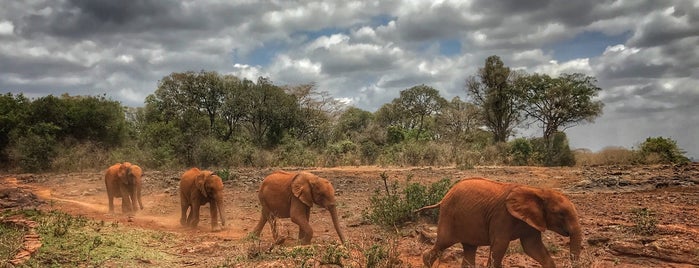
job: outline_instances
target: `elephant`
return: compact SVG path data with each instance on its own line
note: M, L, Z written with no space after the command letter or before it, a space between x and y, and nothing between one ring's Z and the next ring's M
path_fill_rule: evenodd
M199 207L209 202L210 207L211 223L212 231L218 231L218 216L220 214L221 226L225 226L225 219L223 201L223 192L224 188L222 179L211 171L207 170L201 170L195 167L190 169L183 173L179 185L180 195L181 213L180 224L183 226L196 227L199 221Z
M345 238L341 230L336 208L335 191L331 183L326 179L307 172L294 173L282 171L276 171L264 178L259 190L258 195L261 206L261 217L251 234L259 236L265 224L269 221L274 240L279 243L276 225L276 218L290 218L292 222L299 226L299 232L298 236L300 243L305 245L309 244L313 236L313 230L309 223L310 211L314 203L327 209L330 214L334 227L342 243L345 244Z
M105 171L105 183L107 191L109 204L109 212L114 213L114 207L113 198L122 198L122 213L130 213L144 208L141 198L142 178L142 169L138 166L128 162L113 164ZM138 201L138 206L137 208L136 201Z
M582 235L578 214L574 205L566 196L554 190L537 188L519 184L495 182L484 178L470 178L458 182L452 186L439 203L418 209L415 212L436 208L440 209L437 226L437 236L434 246L423 253L423 262L428 268L432 266L443 250L458 242L463 246L463 254L462 267L475 267L475 255L478 246L490 245L490 255L487 267L502 267L502 260L511 240L519 239L525 253L541 264L542 268L556 267L541 239L541 233L548 229L566 237L570 237L570 249L571 259L574 263L578 260L581 250Z

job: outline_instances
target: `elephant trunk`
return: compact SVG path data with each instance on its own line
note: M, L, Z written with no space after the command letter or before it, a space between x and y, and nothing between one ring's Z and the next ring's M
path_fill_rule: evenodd
M580 227L578 223L574 224L570 230L570 248L571 260L573 263L575 268L580 256L582 241L582 232Z
M223 198L219 196L217 199L216 204L217 202L217 208L219 212L219 219L220 217L221 226L225 226L225 218L223 204Z
M328 209L332 219L334 227L342 243L345 244L345 239L340 227L339 220L337 213L336 207L334 206L329 206Z

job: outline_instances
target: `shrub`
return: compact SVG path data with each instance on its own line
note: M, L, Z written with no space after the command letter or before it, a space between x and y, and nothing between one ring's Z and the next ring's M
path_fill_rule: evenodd
M511 160L511 164L523 166L524 165L528 165L530 161L530 158L533 152L532 144L525 138L518 138L508 143L508 153Z
M14 150L13 157L18 163L21 169L28 172L43 171L50 169L52 159L56 154L56 147L58 143L55 134L60 129L56 126L49 123L40 123L33 126L25 133L13 133L17 136Z
M302 141L296 139L291 136L287 135L282 139L281 144L278 148L277 152L278 158L278 165L285 166L311 166L315 165L316 161L316 157L312 150L306 148Z
M410 182L410 177L406 180L406 184L401 192L396 182L389 186L385 172L380 175L384 181L385 191L382 195L382 190L376 189L373 196L370 199L370 210L367 216L369 220L376 224L384 226L399 226L416 219L417 217L413 211L424 206L434 204L440 201L452 185L452 180L445 178L428 186L413 182ZM429 217L434 223L437 219L438 211L429 211Z
M640 146L640 153L644 162L648 164L662 163L683 164L689 162L689 159L684 155L684 151L680 149L675 141L669 138L659 137L648 137Z
M214 166L225 166L230 165L230 161L232 154L232 145L228 142L222 141L210 136L204 138L198 142L193 151L193 158L196 166L205 167L203 168Z

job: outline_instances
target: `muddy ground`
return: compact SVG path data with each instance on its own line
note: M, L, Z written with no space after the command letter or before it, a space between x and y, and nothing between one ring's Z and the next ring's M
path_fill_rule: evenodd
M367 223L363 216L369 205L369 199L375 190L384 188L380 175L384 171L391 181L397 181L401 186L408 177L414 182L432 183L443 178L457 179L475 176L480 176L499 181L520 183L540 187L557 189L567 194L578 209L584 233L582 262L589 267L699 267L699 163L681 166L662 165L654 166L613 166L558 168L526 167L479 167L467 170L444 167L386 168L378 167L353 167L305 169L331 181L336 188L342 225L349 242L355 244L394 243L399 254L397 267L421 267L421 253L432 246L419 234L433 230L432 225L422 222L411 223L400 230L386 230ZM177 186L182 170L161 171L145 170L143 198L145 209L130 217L119 213L109 214L102 172L90 172L63 174L0 174L0 209L38 206L44 209L56 209L98 220L117 222L131 228L150 229L186 235L186 239L171 248L181 257L180 266L207 267L219 265L234 254L245 253L246 242L242 242L260 216L256 192L260 182L273 169L249 169L231 170L231 177L226 183L225 209L227 226L221 232L210 232L208 208L202 210L202 220L195 231L179 226L180 213ZM326 245L338 240L327 212L314 206L311 217L311 223L315 231L314 244ZM553 255L559 267L569 267L567 239L549 231L542 236L550 249L556 249ZM638 223L633 211L646 208L657 222L655 234L639 235L630 230ZM505 267L538 267L534 261L519 250L510 250L504 261ZM460 267L460 249L455 246L446 251L440 260L440 267ZM298 228L287 220L280 220L280 232L287 237L284 247L293 247ZM476 263L485 267L488 254L487 247L480 247ZM242 266L277 266L274 260L244 262ZM262 234L261 243L272 244L271 231L266 227ZM120 202L116 200L116 210L120 211ZM358 266L360 261L348 264Z

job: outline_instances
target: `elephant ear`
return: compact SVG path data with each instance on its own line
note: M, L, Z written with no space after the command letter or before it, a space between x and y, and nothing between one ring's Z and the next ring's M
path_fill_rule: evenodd
M305 173L297 173L292 180L292 193L300 200L309 207L313 206L312 190L310 184L313 179L313 175Z
M208 198L208 195L206 189L206 178L211 175L211 172L200 172L198 176L196 178L195 183L196 187L205 198Z
M506 198L506 208L511 215L525 222L529 225L543 233L547 228L543 206L543 199L537 194L537 190L526 186L520 186L513 189Z

